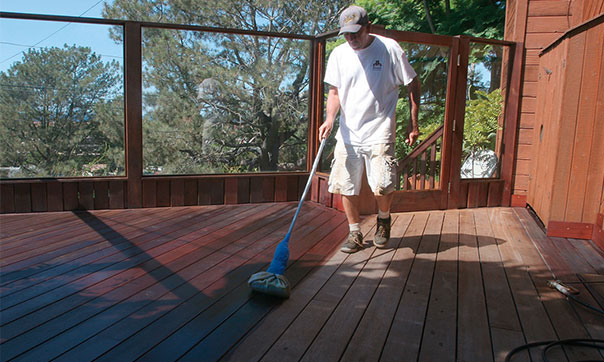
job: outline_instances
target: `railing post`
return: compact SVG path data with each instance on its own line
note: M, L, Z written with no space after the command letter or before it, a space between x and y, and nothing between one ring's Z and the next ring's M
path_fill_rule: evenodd
M466 99L467 81L467 71L470 51L469 38L462 36L458 36L459 44L456 58L452 60L456 66L455 100L452 106L454 113L454 125L452 141L450 152L449 177L447 181L450 185L450 191L448 201L448 208L453 208L466 207L467 200L461 200L461 178L460 173L463 143L464 137L463 133L464 129L464 123ZM447 189L447 183L440 186Z
M524 49L524 43L516 43L513 49L512 72L505 100L504 130L503 149L501 164L501 178L504 179L504 185L502 199L502 206L511 206L511 201L513 188L515 161L515 157L520 107L522 84Z
M124 30L124 58L125 80L125 112L126 132L125 136L126 158L127 192L127 208L137 208L142 207L142 169L143 163L142 154L142 57L141 46L142 42L141 27L140 23L127 21L125 25Z
M322 79L324 66L325 48L325 39L313 39L311 42L310 56L309 89L309 114L307 152L307 171L310 171L314 159L317 153L318 146L320 142L318 138L318 129L322 122L323 118L323 107L324 87Z
M452 162L451 158L453 143L454 122L456 114L456 109L459 66L457 61L460 54L460 37L453 37L451 46L449 70L448 73L445 112L444 128L441 146L441 154L440 189L443 190L441 198L441 208L445 209L449 208L449 193L444 191L448 189L452 170Z

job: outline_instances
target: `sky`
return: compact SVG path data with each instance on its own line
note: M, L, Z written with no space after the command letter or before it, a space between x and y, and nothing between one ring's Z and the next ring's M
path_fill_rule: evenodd
M64 44L85 46L89 47L106 61L113 60L122 61L123 57L122 45L111 40L108 33L110 26L46 21L26 20L18 20L2 18L0 22L0 71L5 71L15 62L22 58L22 52L27 50L33 45L35 48L53 46L63 47ZM15 12L54 15L76 16L102 18L102 11L105 3L112 3L113 0L0 0L0 10L4 12Z

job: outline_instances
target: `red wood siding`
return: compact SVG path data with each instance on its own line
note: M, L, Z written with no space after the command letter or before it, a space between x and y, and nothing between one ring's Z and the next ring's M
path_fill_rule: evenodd
M594 20L568 32L564 37L546 50L540 58L536 118L532 140L534 156L527 200L552 234L561 236L591 238L593 226L602 207L604 175L604 123L599 115L604 114L604 20L604 14Z
M514 173L514 181L513 194L518 195L527 195L528 189L528 181L536 171L526 165L527 161L532 161L537 154L532 148L533 140L532 134L535 129L535 114L537 110L537 85L539 73L539 53L546 47L555 41L569 29L604 12L604 0L516 0L507 2L506 27L506 39L524 43L524 69L518 142L520 146L516 150L516 169Z

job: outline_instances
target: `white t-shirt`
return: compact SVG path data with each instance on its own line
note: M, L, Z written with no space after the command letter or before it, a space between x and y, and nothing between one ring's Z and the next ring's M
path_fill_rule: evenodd
M375 38L367 48L355 51L346 43L335 48L328 59L324 81L329 84L338 88L340 103L340 123L336 139L345 143L358 146L394 142L396 126L395 113L400 84L408 85L417 75L410 65L403 50L395 40L377 35L371 34Z

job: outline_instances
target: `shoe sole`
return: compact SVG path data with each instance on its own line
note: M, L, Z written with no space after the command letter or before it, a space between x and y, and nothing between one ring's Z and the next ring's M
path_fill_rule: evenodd
M351 249L347 249L341 248L340 251L346 253L350 254L353 253L354 253L361 250L360 248Z
M375 247L380 248L386 248L389 241L390 240L386 240L386 242L382 244L376 243L374 240L374 243L373 243Z

